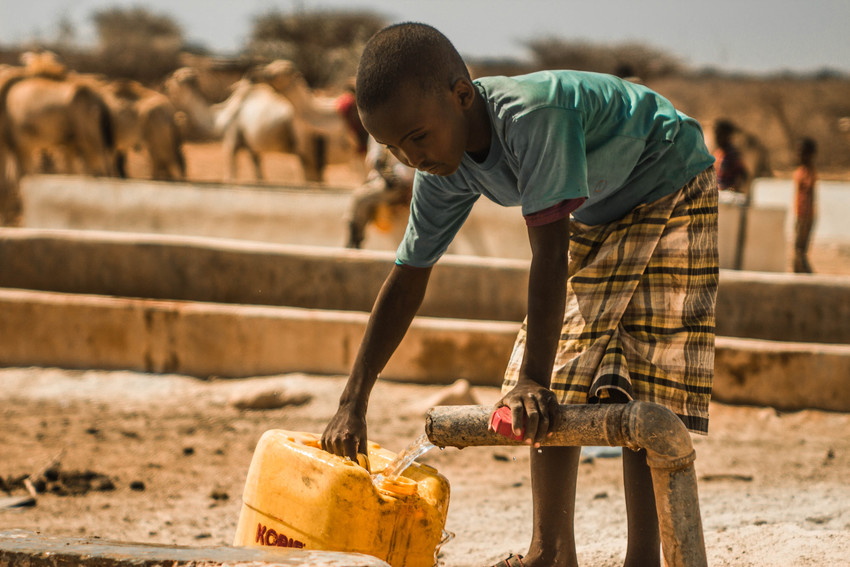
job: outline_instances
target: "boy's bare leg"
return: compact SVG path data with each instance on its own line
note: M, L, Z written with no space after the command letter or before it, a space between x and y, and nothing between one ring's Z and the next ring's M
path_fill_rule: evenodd
M577 473L580 455L580 447L560 447L550 446L539 449L531 448L531 469L533 508L533 534L528 553L523 559L523 565L527 567L543 566L554 567L576 567L577 563L574 532L574 516Z
M651 470L646 462L646 452L643 448L637 452L627 448L623 448L623 463L624 483L627 515L628 537L627 551L624 567L658 567L660 563L660 534L651 474Z

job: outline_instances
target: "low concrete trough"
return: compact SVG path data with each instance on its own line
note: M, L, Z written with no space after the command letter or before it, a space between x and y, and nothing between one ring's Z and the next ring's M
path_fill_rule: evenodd
M0 228L0 287L144 298L269 305L368 312L394 259L392 252L252 242L215 238L93 231ZM717 307L717 334L725 336L792 342L850 344L850 277L788 274L722 270ZM528 273L528 261L513 259L447 255L435 266L420 314L425 316L519 322L525 317Z
M160 567L166 565L172 567L390 567L387 563L376 558L362 554L292 549L284 550L238 547L195 547L121 542L90 538L57 537L23 530L0 530L0 566L53 567L65 566L84 567Z
M297 372L339 375L348 373L367 323L367 313L281 307L122 298L0 288L0 364L7 366L55 366L67 368L129 369L138 371L179 373L201 377L240 377ZM819 345L727 338L717 338L715 398L720 401L773 406L788 410L810 408L850 412L850 345ZM423 383L447 384L462 378L475 385L500 385L519 323L418 317L383 373L384 378Z

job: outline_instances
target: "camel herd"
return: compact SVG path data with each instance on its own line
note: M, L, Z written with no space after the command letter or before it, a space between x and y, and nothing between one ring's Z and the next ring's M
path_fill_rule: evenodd
M307 181L322 182L327 164L347 164L365 177L365 167L356 134L335 107L335 98L315 95L297 69L288 61L276 61L258 69L232 86L229 98L219 103L210 102L199 87L197 71L191 68L179 68L166 79L160 92L130 80L113 80L67 70L52 53L25 53L20 66L0 66L0 210L8 207L8 191L22 175L38 172L58 172L127 177L126 156L132 150L141 151L149 162L151 178L161 180L181 179L187 175L182 141L188 123L208 138L221 140L226 164L225 181L235 178L237 152L244 150L250 155L257 180L263 180L261 157L268 151L297 155ZM0 224L9 224L6 212Z
M174 105L207 137L221 140L228 168L224 178L231 181L236 175L236 158L239 151L244 150L250 155L257 180L263 180L261 157L263 153L278 152L294 154L300 159L306 181L323 182L324 168L330 164L348 164L357 172L365 175L363 156L358 150L356 137L335 107L335 98L314 95L301 75L288 61L276 61L265 66L253 73L251 78L243 78L235 84L229 97L221 103L213 104L205 97L200 87L197 71L191 68L179 68L165 81L164 90Z

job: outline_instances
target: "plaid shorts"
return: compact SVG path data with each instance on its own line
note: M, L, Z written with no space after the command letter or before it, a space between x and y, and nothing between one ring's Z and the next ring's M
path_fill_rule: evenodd
M706 434L708 427L708 410L714 370L715 304L719 272L717 236L718 193L713 166L700 174L680 190L657 201L637 207L622 219L595 227L572 221L566 311L550 386L561 404L597 403L608 398L624 398L659 403L674 412L692 432ZM525 349L526 326L523 322L507 367L502 392L507 393L516 383Z

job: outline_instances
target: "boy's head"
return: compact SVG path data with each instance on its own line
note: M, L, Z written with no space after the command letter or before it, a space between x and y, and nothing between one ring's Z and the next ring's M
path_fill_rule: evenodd
M417 23L403 23L387 27L375 34L365 46L359 65L356 82L356 102L363 125L376 141L385 146L404 164L432 174L449 175L456 171L471 140L479 138L481 134L470 119L475 102L480 96L461 57L448 39L433 27Z
M450 41L441 32L426 24L408 22L389 26L376 33L366 45L360 59L356 81L356 102L361 112L371 112L381 105L387 103L402 87L415 86L425 93L436 93L450 90L457 79L470 77L465 63Z

